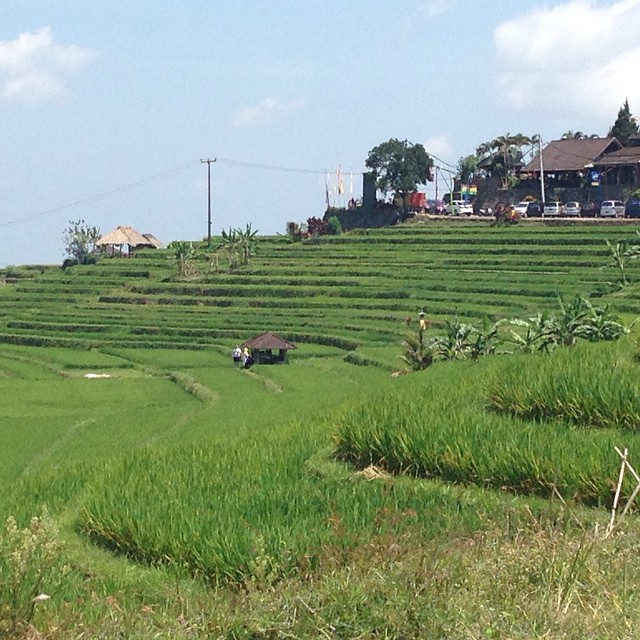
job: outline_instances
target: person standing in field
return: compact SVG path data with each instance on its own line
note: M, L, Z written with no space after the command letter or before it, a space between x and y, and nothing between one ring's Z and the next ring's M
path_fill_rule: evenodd
M421 331L425 331L427 329L428 323L425 316L425 312L424 311L420 311L419 316L419 322L418 320L420 332Z
M239 346L236 346L233 350L232 354L234 365L236 367L240 365L240 363L242 356L242 351Z

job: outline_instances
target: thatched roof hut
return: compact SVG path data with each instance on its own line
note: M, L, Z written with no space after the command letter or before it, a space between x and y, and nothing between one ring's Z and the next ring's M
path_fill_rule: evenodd
M136 249L141 248L158 248L161 243L150 234L143 235L136 231L133 227L120 225L112 231L100 237L95 244L100 247L107 247L107 251L111 253L129 254Z
M242 348L246 348L250 349L254 360L256 364L267 364L286 363L288 350L297 348L295 344L284 339L272 332L266 332L249 340L242 344Z
M164 248L164 244L153 235L154 234L149 233L146 233L142 234L144 238L146 238L150 245L156 248L160 249Z

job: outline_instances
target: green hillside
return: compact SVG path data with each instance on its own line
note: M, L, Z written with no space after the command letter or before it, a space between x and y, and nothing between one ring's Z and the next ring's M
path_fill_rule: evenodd
M606 242L635 241L633 227L596 225L491 227L488 223L419 223L390 229L368 230L292 244L285 237L263 238L250 264L230 272L222 266L214 272L201 261L197 278L179 279L169 251L142 252L133 259L104 258L96 265L77 266L64 271L54 267L5 270L7 286L0 287L0 337L5 343L50 345L200 348L223 347L269 329L295 341L334 345L346 349L397 342L404 319L424 307L436 325L448 317L471 319L522 316L554 307L558 294L568 299L576 295L599 296L612 290L604 284L617 278L615 268L603 269L609 254ZM606 301L615 299L621 312L640 313L637 301L607 297Z
M103 258L97 264L70 267L16 266L0 271L0 490L0 521L8 523L0 533L0 638L502 638L624 638L640 629L635 484L631 471L620 481L619 509L611 535L606 534L621 466L615 448L626 449L632 465L640 461L640 375L636 329L619 340L558 347L550 353L497 355L459 362L436 362L424 371L397 377L403 338L424 308L431 336L442 333L453 318L472 323L557 313L559 300L583 296L618 313L629 324L639 313L640 264L627 260L628 287L620 288L607 243L636 242L635 225L562 225L422 222L292 243L283 237L261 238L251 263L233 270L197 261L190 277L178 277L171 250L147 251L129 259ZM287 366L233 367L232 346L269 329L298 344Z

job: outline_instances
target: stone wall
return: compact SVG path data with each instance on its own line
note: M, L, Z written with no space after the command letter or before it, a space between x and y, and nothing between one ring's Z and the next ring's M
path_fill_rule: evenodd
M401 212L396 208L390 205L384 205L371 208L362 206L357 207L353 209L344 209L330 208L325 212L324 219L326 220L335 215L339 220L344 231L346 231L356 228L378 228L392 225L397 223L401 217Z

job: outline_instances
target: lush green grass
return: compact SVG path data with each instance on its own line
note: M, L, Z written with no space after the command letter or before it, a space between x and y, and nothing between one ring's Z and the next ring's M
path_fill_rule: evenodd
M640 369L635 361L628 341L598 345L598 349L590 345L580 345L575 349L559 349L549 355L542 355L535 358L516 358L489 381L487 388L487 397L492 408L516 417L531 420L548 420L561 419L580 427L593 428L640 430L640 397L637 392L640 381Z
M559 353L547 358L503 356L472 363L438 364L419 374L394 378L406 319L425 306L436 332L446 319L523 316L556 309L556 297L597 292L602 302L632 313L638 305L635 284L620 293L605 284L617 276L612 268L600 269L607 257L605 242L633 236L633 228L418 224L293 245L280 238L264 240L248 268L207 273L195 281L178 281L166 252L147 252L132 260L107 260L65 271L43 267L12 269L0 291L0 408L2 516L15 515L21 527L46 504L60 529L60 561L40 586L53 599L37 605L33 622L48 638L106 637L176 638L385 637L622 638L639 627L636 515L623 519L611 538L601 538L609 513L578 504L610 505L619 465L613 446L626 447L635 465L639 447L634 427L636 366L631 342ZM234 369L229 353L234 344L268 328L298 341L289 366ZM630 264L631 282L639 277L638 264ZM27 346L47 342L79 348ZM623 501L634 487L628 480L623 487ZM86 373L109 374L109 378L87 379Z
M434 365L425 381L412 381L399 392L349 408L336 422L335 454L361 468L376 465L391 472L418 477L438 477L454 482L471 483L524 493L551 495L555 492L591 504L611 505L613 497L611 482L620 463L614 447L628 447L634 460L640 453L640 439L636 433L620 433L617 429L636 421L638 414L632 403L637 401L637 387L619 386L620 377L613 374L610 385L605 376L591 378L589 374L596 370L608 371L611 366L611 349L590 348L560 351L550 356L502 356L476 363ZM520 398L535 398L540 386L548 392L544 412L521 411L529 420L515 420L487 410L485 396L491 398L493 406L504 401L506 410L515 413L512 407L522 405ZM581 417L585 427L608 425L609 429L577 431L561 420L569 419L568 410ZM634 487L630 482L622 492L628 497ZM572 363L562 371L559 363Z

